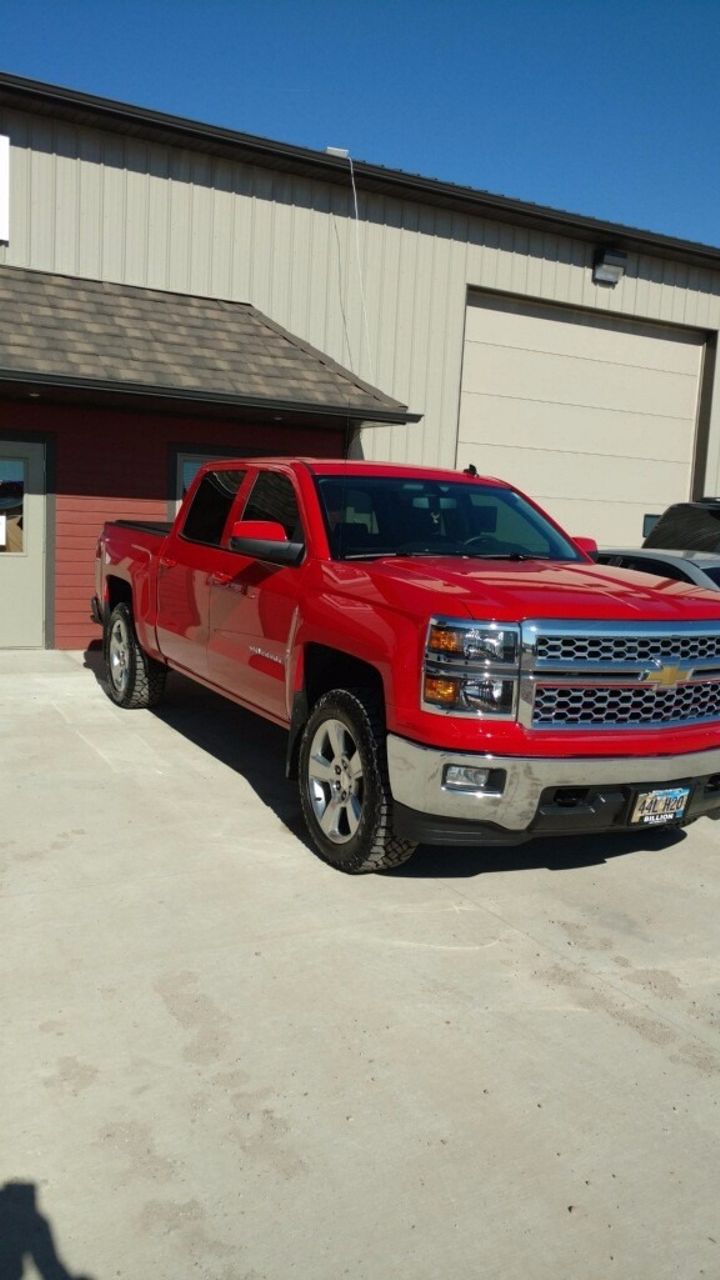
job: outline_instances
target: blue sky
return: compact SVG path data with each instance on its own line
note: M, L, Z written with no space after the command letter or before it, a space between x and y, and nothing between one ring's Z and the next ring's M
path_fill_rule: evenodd
M317 149L330 145L347 147L355 158L720 246L720 0L479 0L475 3L356 0L264 1L220 0L8 0L0 24L0 70Z

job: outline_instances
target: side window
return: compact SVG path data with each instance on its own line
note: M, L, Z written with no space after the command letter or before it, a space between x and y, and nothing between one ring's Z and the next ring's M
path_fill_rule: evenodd
M295 492L292 484L288 477L277 472L263 471L257 478L242 516L246 520L265 520L279 522L284 528L288 541L304 541L304 535Z
M194 541L210 545L220 545L223 531L234 501L246 473L244 470L208 472L203 478L195 494L185 520L182 532L184 537Z

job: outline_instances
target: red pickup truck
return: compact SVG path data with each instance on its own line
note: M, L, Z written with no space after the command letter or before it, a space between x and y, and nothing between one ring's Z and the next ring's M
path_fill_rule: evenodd
M314 847L330 864L349 872L381 871L405 861L418 843L503 845L531 838L687 823L706 813L720 818L720 603L716 595L670 580L599 566L531 500L504 482L466 473L341 461L255 459L220 462L201 468L172 526L119 521L105 525L97 550L97 584L91 612L103 626L109 695L122 708L150 707L160 700L169 668L184 673L288 730L287 775L298 777L302 808Z

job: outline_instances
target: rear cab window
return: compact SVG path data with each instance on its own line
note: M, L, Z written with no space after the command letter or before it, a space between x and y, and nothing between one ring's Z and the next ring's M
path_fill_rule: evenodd
M247 472L246 469L218 469L206 473L202 478L191 500L180 535L190 541L210 546L221 546L225 527Z

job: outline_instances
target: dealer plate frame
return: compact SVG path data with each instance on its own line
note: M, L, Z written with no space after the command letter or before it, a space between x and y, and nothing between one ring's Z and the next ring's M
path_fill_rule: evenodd
M678 786L666 788L654 788L636 792L631 813L630 826L658 826L681 821L686 813L691 793L691 786Z

